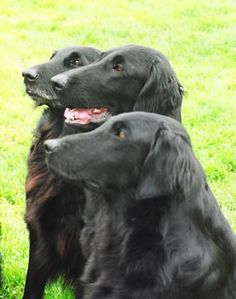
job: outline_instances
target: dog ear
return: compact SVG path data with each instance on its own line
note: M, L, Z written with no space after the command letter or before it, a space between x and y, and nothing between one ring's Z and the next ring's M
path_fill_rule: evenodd
M141 171L139 183L136 196L137 199L142 199L155 198L161 196L171 196L176 195L181 192L183 196L188 194L194 190L194 186L198 185L199 177L196 173L199 168L198 163L193 154L190 142L185 134L175 134L167 127L163 124L161 124L160 128L155 132L149 152L145 160Z
M137 101L134 106L134 111L145 111L150 112L157 113L169 116L181 122L181 108L183 92L183 89L178 80L175 74L168 61L163 57L157 57L153 63L149 72L149 75L145 83L138 96Z

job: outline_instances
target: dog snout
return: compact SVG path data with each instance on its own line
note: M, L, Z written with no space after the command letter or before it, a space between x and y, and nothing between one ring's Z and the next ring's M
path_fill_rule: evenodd
M32 68L29 68L27 69L22 72L22 76L24 77L26 81L31 82L32 82L36 81L39 75L38 74L36 70Z
M58 147L59 142L58 141L57 139L50 139L52 140L48 140L44 142L44 149L47 155L48 154L49 154L55 151Z
M63 90L67 84L67 81L64 75L59 75L52 77L51 80L53 88L55 92L59 92Z

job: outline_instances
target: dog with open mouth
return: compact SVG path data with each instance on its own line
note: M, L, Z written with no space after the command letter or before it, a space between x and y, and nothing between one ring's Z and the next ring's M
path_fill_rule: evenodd
M59 74L51 79L54 90L62 104L66 106L65 115L65 127L86 127L98 121L101 124L109 119L110 117L121 113L135 111L143 111L164 114L181 122L181 109L183 93L183 89L174 71L166 57L161 53L154 49L138 45L126 45L109 50L101 54L98 60L77 70L72 70ZM104 196L95 189L91 188L85 191L86 195L86 202L90 203L89 213L85 211L87 220L81 238L83 245L83 253L87 260L93 255L94 247L94 240L97 212L102 201L97 199ZM80 298L81 293L77 293L77 297ZM93 187L91 181L89 186Z
M62 104L66 106L65 115L65 127L86 127L92 125L91 120L97 119L96 110L100 112L98 118L102 120L100 124L104 121L108 120L111 116L126 112L135 111L143 111L157 113L169 116L181 122L181 110L183 93L183 89L174 71L166 57L161 53L154 49L138 45L127 45L108 50L101 54L97 60L89 65L75 70L71 70L54 76L51 80L54 90ZM83 247L84 256L87 258L91 255L93 246L94 225L94 218L98 208L95 204L93 212L90 211L90 219L83 231L87 245ZM89 201L100 196L96 191L92 192L86 190L86 197Z
M54 177L48 170L45 161L45 154L43 150L43 142L50 138L56 138L63 135L80 132L82 128L68 128L64 130L64 119L65 107L59 102L50 80L55 75L68 70L78 68L91 63L99 57L100 51L91 47L73 46L60 49L55 51L48 62L31 67L23 71L23 76L27 94L34 100L36 106L47 105L35 131L34 140L31 147L28 159L28 173L26 183L26 196L27 202L25 218L29 232L30 246L28 268L23 299L39 299L43 297L44 289L47 282L55 279L59 276L63 276L66 282L76 287L78 277L82 273L85 261L81 252L79 241L80 231L83 226L82 216L81 216L85 198L83 190Z
M191 299L236 299L236 238L227 221L223 215L207 182L203 169L193 153L189 136L180 123L168 117L152 113L134 112L114 116L101 126L92 132L72 135L59 139L47 140L45 144L47 163L52 172L59 177L77 184L82 182L84 188L102 195L92 198L86 198L85 219L85 227L91 224L91 211L93 216L93 249L88 259L82 279L83 290L78 298L85 299L116 299L120 298L139 299ZM86 246L87 234L82 234L81 244ZM98 208L95 215L93 207Z
M120 53L125 57L130 69L127 77L123 80L119 79L120 66L113 66L112 71L115 80L99 85L99 77L104 75L96 71L97 77L90 81L90 75L86 75L87 70L84 65L78 68L83 69L86 79L82 87L81 82L72 78L68 90L58 90L57 76L48 81L51 90L45 94L50 94L53 101L46 100L50 108L42 118L36 131L37 137L32 147L29 159L29 172L26 186L27 204L26 221L32 234L30 234L31 241L30 256L24 299L31 298L29 294L33 294L34 298L41 298L46 282L58 275L63 274L66 279L74 282L76 276L80 276L83 266L83 257L88 258L92 249L93 235L93 217L96 212L96 207L91 215L91 225L87 225L83 232L86 236L87 245L81 256L78 241L83 223L81 212L84 202L84 195L81 186L72 186L65 181L58 180L53 176L48 176L48 170L44 164L40 170L35 166L38 162L45 163L42 147L43 141L63 135L92 130L99 126L112 116L123 112L139 110L157 112L168 115L181 121L181 107L183 90L172 68L164 55L152 49L140 46L124 46L99 55L98 64L110 57ZM33 80L33 82L26 82L27 89L32 91L31 95L36 93L40 97L43 91L32 87L40 77L31 72L27 79L27 72L23 73L25 80ZM73 68L78 65L77 59L58 58L56 54L49 63L56 62L66 64L71 61ZM61 73L60 84L68 84L63 81L72 70ZM90 199L99 195L95 192L86 194ZM80 298L80 287L76 292L76 298ZM40 237L35 239L35 230ZM123 100L128 93L127 101ZM134 71L136 64L140 66ZM89 88L93 90L89 95ZM137 102L135 97L139 93ZM136 59L132 60L133 55Z
M58 97L60 103L68 107L65 112L66 122L73 125L78 124L87 124L91 122L108 119L111 115L133 111L145 111L163 114L171 117L181 122L181 109L183 90L169 62L163 54L153 49L137 45L128 45L112 49L102 54L98 60L91 64L78 69L68 71L55 76L51 79L54 90Z

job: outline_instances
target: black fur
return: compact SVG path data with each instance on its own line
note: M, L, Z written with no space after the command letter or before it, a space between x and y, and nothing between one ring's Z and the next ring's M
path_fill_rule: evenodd
M165 56L159 52L153 49L141 46L133 45L129 45L110 50L102 55L99 60L85 67L76 70L72 70L56 76L52 78L53 85L60 102L69 107L108 107L113 115L125 112L134 111L144 111L153 112L169 116L181 121L181 109L183 90L173 70Z
M95 71L82 67L84 71L70 81L70 87L61 93L54 87L53 89L49 78L66 70L59 78L63 83L65 77L71 74L70 68L74 68L76 57L80 59L81 66L95 60L98 55L98 51L90 48L67 48L57 51L48 63L30 68L23 72L27 92L35 100L37 105L45 104L50 107L45 113L36 131L36 138L32 146L28 164L29 172L26 186L27 202L26 221L30 231L31 244L29 266L26 283L24 299L33 298L41 298L46 282L58 275L63 274L67 280L74 282L82 271L84 262L80 254L80 249L77 240L82 226L81 213L84 202L84 195L81 187L74 187L60 180L56 179L48 171L44 161L44 154L42 150L42 143L47 139L83 131L88 131L95 128L97 124L79 125L63 124L64 120L63 114L65 107L96 107L108 106L112 111L112 115L127 111L140 110L157 112L169 115L181 121L182 89L169 63L163 55L155 50L139 46L125 46L107 52L98 57L99 69L95 63ZM122 79L123 75L113 69L105 77L99 66L112 60L116 56L121 54L125 57L129 73ZM68 259L63 257L55 258L55 266L48 267L48 259L54 256L58 256L58 243L57 239L62 240L57 236L63 234L64 248L70 247L70 254L65 253ZM87 237L87 248L83 253L86 258L90 255L90 243L93 239L93 224L86 226L83 232ZM72 218L77 229L70 227L70 221L65 220L67 229L57 226L65 214L68 219ZM88 197L99 196L96 192ZM54 210L58 213L57 219L55 219ZM64 245L69 244L69 240L73 240L73 245ZM139 95L137 102L135 97L138 91ZM90 215L92 220L96 211ZM53 214L48 212L49 207ZM113 77L109 79L112 71ZM67 209L67 204L72 207ZM51 224L45 226L45 222ZM69 256L73 257L69 261ZM78 260L74 260L77 256Z
M80 131L80 127L67 129L65 134L63 127L64 123L64 107L57 101L57 97L53 90L50 82L50 78L58 73L90 63L97 58L100 52L96 49L87 47L69 47L58 50L54 53L49 62L26 69L23 73L26 91L34 100L37 106L45 104L49 106L44 112L36 129L33 143L31 147L28 159L28 173L26 183L26 192L27 204L25 218L29 232L30 242L29 263L23 299L38 299L42 298L46 283L62 275L68 283L75 285L75 281L82 272L84 265L84 261L79 243L80 231L83 226L81 212L83 208L85 198L82 189L63 182L59 179L56 179L48 170L45 161L45 154L43 150L43 142L50 138L56 138L62 135L74 133Z
M57 176L75 183L82 181L87 191L85 214L85 228L92 225L93 235L82 234L81 241L84 248L90 243L90 253L83 277L83 299L145 299L236 299L236 238L221 211L207 183L203 170L192 150L189 138L181 124L167 117L149 113L134 112L113 117L100 127L92 132L68 136L61 139L47 141L45 145L48 166ZM98 196L90 197L90 193Z

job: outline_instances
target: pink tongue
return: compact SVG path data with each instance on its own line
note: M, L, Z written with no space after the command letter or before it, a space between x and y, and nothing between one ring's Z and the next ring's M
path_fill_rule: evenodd
M72 120L77 120L81 123L85 124L90 122L91 119L92 109L82 109L76 108L72 109L66 108L65 112L64 114L65 118Z
M67 122L74 123L87 124L91 122L95 122L102 121L108 112L108 109L106 108L94 108L90 109L74 108L72 109L66 108L64 115L66 119Z

